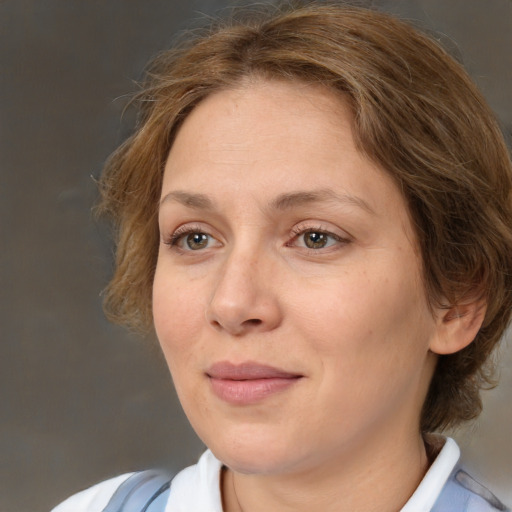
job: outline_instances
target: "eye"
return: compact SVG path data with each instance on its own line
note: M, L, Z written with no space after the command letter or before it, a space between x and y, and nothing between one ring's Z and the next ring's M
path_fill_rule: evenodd
M172 248L176 248L183 251L198 251L220 245L218 241L211 235L195 228L186 228L179 229L172 234L169 240L164 242Z
M303 241L305 246L311 249L317 249L326 247L330 245L334 242L333 237L324 232L314 231L307 231L300 237Z
M184 237L184 243L189 249L193 250L197 250L202 249L207 247L209 242L209 235L202 233L191 233Z
M294 232L294 238L288 245L300 247L312 250L318 250L332 247L338 245L347 244L349 240L326 230L322 229L305 229L298 227Z

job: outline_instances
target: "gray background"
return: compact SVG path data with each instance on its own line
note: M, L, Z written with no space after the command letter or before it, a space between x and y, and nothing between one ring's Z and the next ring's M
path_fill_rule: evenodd
M91 207L95 200L94 177L98 176L105 158L129 132L132 120L130 114L120 121L125 100L119 97L134 90L133 80L140 78L143 66L154 53L169 46L177 31L186 27L202 13L214 13L228 1L124 0L0 0L0 241L1 337L0 512L46 511L67 495L95 482L122 472L163 464L181 466L193 462L202 449L179 408L167 371L154 341L141 340L110 324L102 317L100 291L106 283L112 267L112 249L106 228L92 220ZM466 65L502 121L508 134L512 133L512 2L508 0L381 0L372 4L418 21L444 34L443 39L463 56ZM478 422L458 435L468 465L507 502L512 504L512 410L512 349L504 345L501 388L485 394L485 412Z

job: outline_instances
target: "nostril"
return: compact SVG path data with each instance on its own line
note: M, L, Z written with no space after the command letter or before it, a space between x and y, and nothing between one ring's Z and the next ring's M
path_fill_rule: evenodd
M252 325L259 325L263 322L262 321L261 319L250 319L243 323L246 323Z
M214 320L210 323L217 329L222 328L221 324L216 320Z

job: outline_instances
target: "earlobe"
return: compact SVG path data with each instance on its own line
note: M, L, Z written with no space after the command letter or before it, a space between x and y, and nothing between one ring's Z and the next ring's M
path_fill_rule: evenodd
M461 350L470 344L476 336L484 320L486 311L486 303L483 299L478 301L456 305L444 310L440 310L438 318L437 334L432 340L430 346L430 350L435 353L440 355L452 354Z

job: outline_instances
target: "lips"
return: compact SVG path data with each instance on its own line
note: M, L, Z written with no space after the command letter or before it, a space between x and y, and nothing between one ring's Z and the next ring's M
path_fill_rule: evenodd
M222 400L232 404L241 405L255 403L290 388L300 380L303 376L299 374L293 373L277 368L252 362L247 362L240 364L235 364L228 362L219 362L211 366L206 373L209 378L213 393Z

